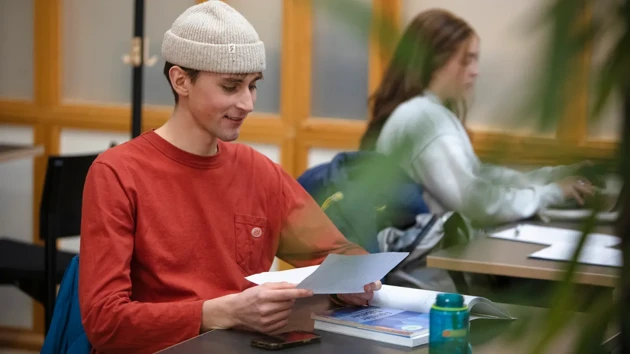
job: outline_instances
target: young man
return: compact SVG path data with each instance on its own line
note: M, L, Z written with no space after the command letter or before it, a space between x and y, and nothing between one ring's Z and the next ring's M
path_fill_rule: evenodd
M84 189L79 292L81 312L85 330L95 352L154 352L214 328L242 328L263 332L278 330L286 324L295 299L313 295L310 291L295 288L293 284L279 283L255 286L244 278L249 275L269 270L275 255L297 267L318 264L330 253L363 254L364 250L346 240L296 181L264 156L244 145L229 143L238 137L240 127L256 101L256 84L265 68L264 46L254 29L244 17L221 1L208 1L187 9L165 34L162 51L166 61L165 72L175 94L176 104L171 117L162 127L109 150L99 156L90 169ZM365 293L341 296L341 300L351 304L365 304L379 287L378 283L366 285Z

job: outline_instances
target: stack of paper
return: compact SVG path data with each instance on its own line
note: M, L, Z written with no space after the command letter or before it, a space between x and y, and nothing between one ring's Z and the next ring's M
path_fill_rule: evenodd
M529 257L549 260L570 261L583 234L581 231L532 225L519 225L519 226L489 235L490 237L522 242L548 245L549 247L531 254ZM622 266L621 251L613 248L621 243L621 239L615 236L603 234L592 233L588 235L577 262L585 264L620 267Z
M617 267L622 267L622 253L619 249L600 247L586 246L583 247L577 260L579 263L604 266ZM576 246L563 243L557 243L532 254L529 257L549 260L566 261L571 260L576 250Z
M514 228L507 229L497 233L491 234L490 237L510 240L515 241L545 245L551 245L556 243L577 244L582 236L583 233L581 231L558 228L532 225L520 225ZM618 237L604 234L590 233L585 244L590 246L607 247L612 247L620 244L622 240Z

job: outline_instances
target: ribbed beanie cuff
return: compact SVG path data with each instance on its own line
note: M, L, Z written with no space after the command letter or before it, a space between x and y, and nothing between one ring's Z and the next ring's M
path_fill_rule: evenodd
M220 73L252 73L265 71L266 66L264 45L254 28L243 16L230 6L220 1L213 0L204 2L189 8L176 19L171 28L165 33L162 45L162 54L165 60L173 64L196 70Z

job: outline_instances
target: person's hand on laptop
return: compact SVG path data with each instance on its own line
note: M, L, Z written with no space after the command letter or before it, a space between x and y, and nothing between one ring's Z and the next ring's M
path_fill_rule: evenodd
M579 205L583 206L587 197L591 197L595 195L595 189L589 180L583 177L573 176L569 176L557 182L561 188L565 199L572 199L576 201Z
M373 298L374 292L380 290L382 285L380 281L372 283L364 286L365 293L349 294L338 294L337 297L340 300L349 305L359 306L363 306L367 305L369 301Z

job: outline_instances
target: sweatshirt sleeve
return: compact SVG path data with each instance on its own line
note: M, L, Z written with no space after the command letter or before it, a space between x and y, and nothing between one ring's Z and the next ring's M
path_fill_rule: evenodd
M555 182L561 179L569 176L577 172L577 166L563 166L545 167L527 172L520 172L506 167L489 164L480 164L479 175L489 180L494 182L521 188L526 187L532 184L539 185L543 185Z
M540 209L563 200L562 190L556 183L537 185L530 183L517 187L499 184L495 184L477 173L478 162L470 158L460 137L453 135L441 135L436 138L423 150L412 159L411 164L412 174L417 180L422 182L431 195L443 204L447 209L460 212L465 216L477 222L490 224L508 222L531 217Z
M130 197L122 186L118 176L109 166L96 161L90 169L84 186L80 251L79 301L82 321L87 337L96 350L100 352L153 352L198 335L200 331L203 301L160 303L143 303L131 300L132 282L130 278L130 265L134 248L135 209Z
M348 241L334 225L309 194L302 187L299 183L285 172L281 170L281 189L283 224L277 256L295 267L301 267L320 264L329 253L344 254L364 254L369 253L357 245Z

